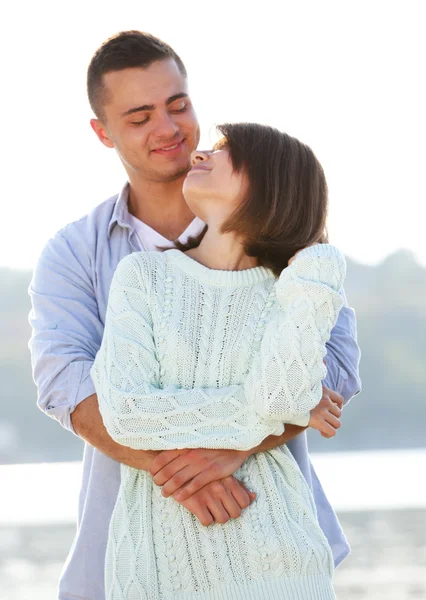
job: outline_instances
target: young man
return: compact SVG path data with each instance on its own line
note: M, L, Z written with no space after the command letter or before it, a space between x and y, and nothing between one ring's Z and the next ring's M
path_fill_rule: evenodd
M110 519L120 483L120 463L150 471L156 484L162 486L164 495L172 495L206 525L238 517L253 499L244 485L232 476L242 463L241 453L229 450L185 450L161 452L136 451L117 444L109 437L103 424L89 372L101 342L110 283L118 262L129 253L170 245L170 240L186 238L199 232L204 223L193 217L182 196L182 183L190 165L190 152L196 148L199 140L199 126L188 93L186 72L182 61L170 47L150 35L134 31L121 33L103 44L93 57L88 72L88 95L95 116L90 125L105 147L115 149L127 173L128 182L120 193L97 207L87 216L67 226L48 242L36 267L30 290L33 307L30 319L33 329L30 345L39 397L39 407L85 441L82 488L80 496L77 533L62 575L59 592L59 600L101 600L104 596L104 559ZM354 312L345 305L330 339L326 360L328 372L320 407L330 424L329 437L339 428L340 407L361 389L358 373L359 353ZM252 452L262 452L287 442L314 494L320 523L332 547L336 565L347 555L349 548L335 515L326 498L309 460L305 430L295 426L286 426L285 434L268 438Z

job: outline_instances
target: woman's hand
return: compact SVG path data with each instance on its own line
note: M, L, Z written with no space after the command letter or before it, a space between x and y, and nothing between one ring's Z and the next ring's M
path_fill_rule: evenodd
M248 507L252 503L255 498L256 494L250 491L232 475L219 481L213 481L187 499L179 502L183 506L198 518L202 525L208 526L214 523L219 523L223 524L232 518L238 518L241 514L242 510Z

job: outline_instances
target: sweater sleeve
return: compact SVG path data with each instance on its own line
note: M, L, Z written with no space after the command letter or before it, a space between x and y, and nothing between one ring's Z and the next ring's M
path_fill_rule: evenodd
M138 449L158 450L195 447L247 449L254 447L269 435L280 435L284 430L283 422L292 422L305 416L307 402L303 393L309 388L312 407L321 400L310 389L312 378L301 389L299 395L293 393L293 385L286 386L286 354L276 360L279 353L287 347L297 326L299 311L291 313L293 305L300 306L293 298L294 294L300 296L302 284L292 286L291 282L298 281L298 275L291 276L293 265L285 271L277 285L279 301L292 316L284 318L285 311L279 310L279 330L288 342L276 344L275 329L277 325L274 320L267 327L261 349L254 358L252 367L244 384L218 388L202 388L180 389L172 385L162 389L159 384L159 367L156 352L148 293L135 265L133 256L128 256L119 264L111 286L104 336L91 373L98 396L100 410L107 430L113 439L123 445ZM317 347L315 352L310 352L312 366L315 360L320 360ZM296 259L294 264L303 262L302 257ZM306 366L302 377L308 377ZM267 381L267 377L273 377L272 383ZM321 283L310 283L321 288ZM316 307L309 305L308 312ZM274 376L280 372L279 380Z
M346 264L343 254L336 248L327 244L311 246L299 252L292 264L282 272L276 284L276 293L280 308L266 327L259 352L255 357L245 385L251 396L258 412L262 416L302 426L308 426L311 411L319 402L322 396L322 381L328 372L323 361L326 352L326 343L337 320L343 301L340 291L346 274Z
M200 388L184 389L171 385L161 389L159 382L159 368L153 331L153 323L146 284L142 279L134 257L130 254L119 263L111 285L103 339L91 371L104 424L109 434L116 442L134 449L157 450L184 448L229 448L244 450L254 447L270 434L280 435L283 431L283 424L258 417L246 396L242 385L217 388Z

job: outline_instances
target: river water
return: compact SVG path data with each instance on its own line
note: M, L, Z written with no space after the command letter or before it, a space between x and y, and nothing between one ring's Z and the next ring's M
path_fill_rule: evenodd
M315 456L314 461L321 480L336 510L352 548L351 554L335 572L335 587L338 600L426 600L426 486L424 482L426 451L405 453L348 453L331 456ZM74 534L74 518L81 467L77 463L56 464L46 465L22 465L0 467L0 481L2 492L0 496L0 600L57 600L57 582Z

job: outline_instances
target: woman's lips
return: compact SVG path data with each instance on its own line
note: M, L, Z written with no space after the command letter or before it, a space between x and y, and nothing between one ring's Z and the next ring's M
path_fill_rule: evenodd
M200 171L209 171L212 169L205 167L198 166L196 167L192 167L190 171L187 173L189 174L193 172Z

